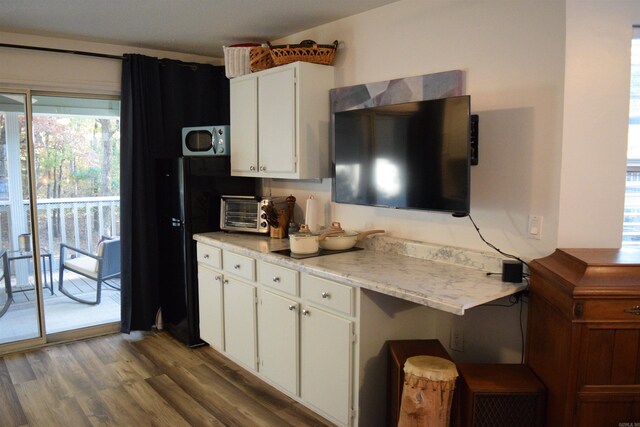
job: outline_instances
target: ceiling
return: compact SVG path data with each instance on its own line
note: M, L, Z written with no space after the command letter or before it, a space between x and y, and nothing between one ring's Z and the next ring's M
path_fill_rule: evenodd
M219 57L223 55L222 46L246 42L262 42L269 41L397 1L393 0L27 0L0 0L0 31L59 37ZM317 40L321 43L329 43L333 40Z

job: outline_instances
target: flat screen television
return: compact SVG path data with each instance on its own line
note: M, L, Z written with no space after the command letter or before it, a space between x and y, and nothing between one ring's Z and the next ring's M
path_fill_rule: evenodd
M468 216L470 207L470 96L457 96L446 98L373 107L335 113L334 128L335 180L334 189L334 202L402 209L413 209L445 212L460 216Z

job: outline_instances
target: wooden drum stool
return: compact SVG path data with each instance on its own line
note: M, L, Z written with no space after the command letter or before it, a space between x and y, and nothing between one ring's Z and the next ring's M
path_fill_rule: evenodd
M441 358L432 356L415 356L407 359L404 366L404 372L405 376L399 422L397 427L412 427L416 426L441 427L449 426L450 415L456 379L458 375L454 362Z

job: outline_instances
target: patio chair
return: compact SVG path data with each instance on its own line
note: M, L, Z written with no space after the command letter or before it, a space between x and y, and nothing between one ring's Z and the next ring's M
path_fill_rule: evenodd
M103 283L108 286L119 291L119 287L106 281L112 279L120 275L121 264L120 249L120 237L115 238L103 238L98 246L97 254L90 253L63 243L60 244L59 284L58 287L59 291L69 298L81 303L93 305L99 304L101 300L101 292ZM80 298L72 294L63 287L63 278L64 270L69 270L96 281L96 300L88 300ZM80 256L65 260L65 249L79 253Z
M0 257L2 265L2 273L0 276L0 281L4 279L4 290L6 294L6 299L3 305L0 309L0 318L4 315L8 309L11 302L12 302L11 289L10 277L7 277L8 267L8 262L7 253L5 249L0 249Z

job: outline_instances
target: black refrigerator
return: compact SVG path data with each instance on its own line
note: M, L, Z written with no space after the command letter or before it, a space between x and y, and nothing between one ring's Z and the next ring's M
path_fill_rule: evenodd
M196 346L203 343L199 337L199 330L196 244L192 237L196 233L220 230L220 195L255 195L256 186L255 178L230 177L230 159L227 155L214 157L188 157L169 159L157 159L156 166L158 237L159 244L158 251L159 263L161 270L159 277L160 302L164 329L189 346Z

